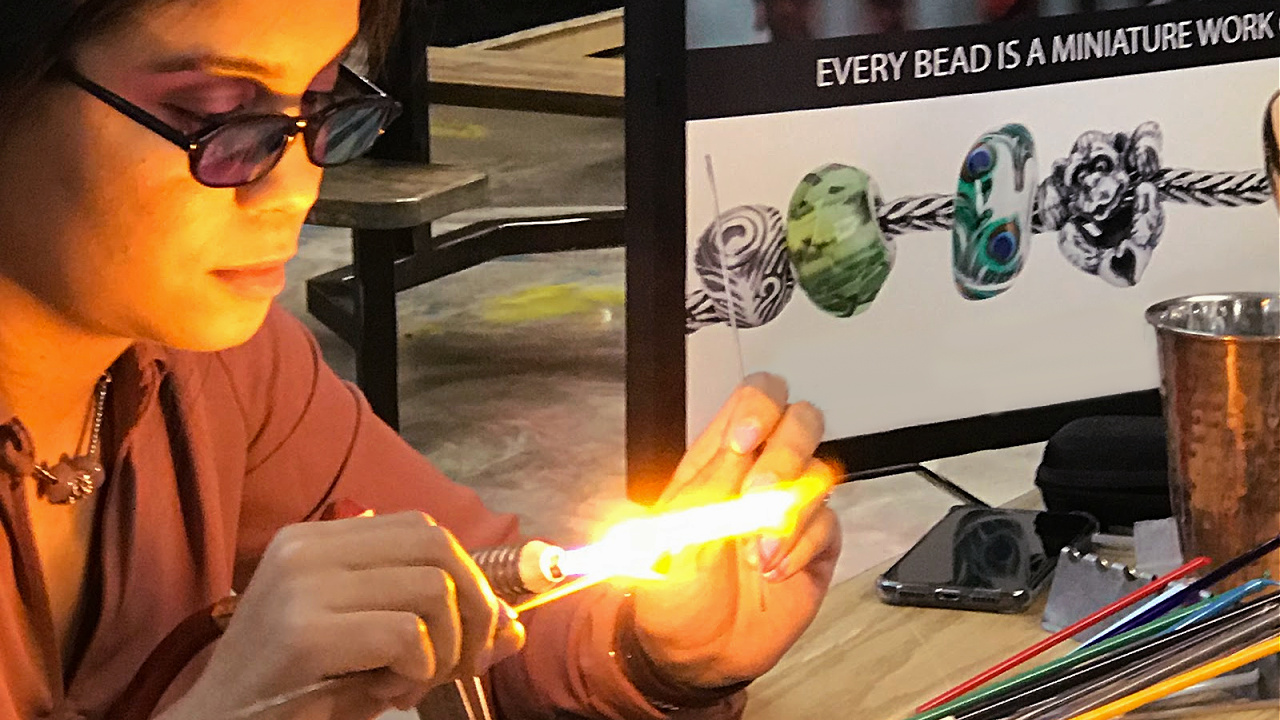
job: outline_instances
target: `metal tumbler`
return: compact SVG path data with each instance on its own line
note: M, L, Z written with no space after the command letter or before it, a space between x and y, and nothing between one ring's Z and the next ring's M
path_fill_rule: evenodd
M1185 558L1206 555L1218 565L1280 534L1280 295L1242 292L1177 298L1156 304L1146 311L1147 321L1156 328L1161 374L1161 391L1168 432L1171 497ZM1273 553L1227 581L1233 584L1269 571L1273 578L1280 578L1280 553Z

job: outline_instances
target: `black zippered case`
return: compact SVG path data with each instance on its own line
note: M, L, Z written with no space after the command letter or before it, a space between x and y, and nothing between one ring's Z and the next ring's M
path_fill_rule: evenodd
M1166 425L1161 416L1098 416L1074 420L1063 427L1048 441L1034 481L1041 492L1047 509L1058 512L1085 512L1096 518L1104 529L1129 529L1138 521L1163 519L1171 516Z

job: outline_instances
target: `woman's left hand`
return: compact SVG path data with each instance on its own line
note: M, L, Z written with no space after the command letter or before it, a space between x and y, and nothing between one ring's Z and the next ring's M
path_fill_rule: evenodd
M686 551L675 557L667 580L641 584L634 589L636 640L658 669L672 681L699 688L723 687L756 678L773 667L813 620L827 590L841 545L837 517L824 503L826 492L819 491L797 514L796 528L789 536L760 539L756 536ZM702 435L692 444L655 509L671 510L731 499L744 491L804 476L819 479L827 490L834 482L834 472L812 457L824 433L823 415L809 403L788 404L786 382L773 375L759 374L748 377Z

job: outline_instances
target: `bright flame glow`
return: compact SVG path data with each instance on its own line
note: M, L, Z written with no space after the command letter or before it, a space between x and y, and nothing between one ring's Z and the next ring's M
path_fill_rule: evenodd
M661 579L662 575L654 571L654 566L664 557L698 545L756 534L785 535L794 531L800 510L828 489L828 480L805 477L793 482L747 493L738 498L718 503L623 521L614 526L598 542L565 552L559 565L565 575L602 578L625 577L640 579Z

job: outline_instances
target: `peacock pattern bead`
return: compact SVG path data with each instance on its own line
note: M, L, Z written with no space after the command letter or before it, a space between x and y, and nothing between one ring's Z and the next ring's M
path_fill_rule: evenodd
M801 288L818 307L836 317L848 317L864 312L876 298L892 270L895 254L894 244L884 234L877 216L880 199L878 188L872 177L861 169L839 164L828 164L806 175L793 193L788 210L786 246Z
M772 321L788 303L794 291L795 280L785 248L783 219L780 210L764 205L738 206L725 212L719 218L719 228L723 243L717 240L717 224L713 222L698 238L693 257L694 267L716 316L726 322L732 310L736 326L747 328L758 327Z
M956 288L964 298L972 300L990 299L1008 290L1025 265L1032 229L1032 221L1039 180L1034 139L1027 128L1019 124L1009 124L981 136L968 152L961 167L955 200L952 233L952 273Z

